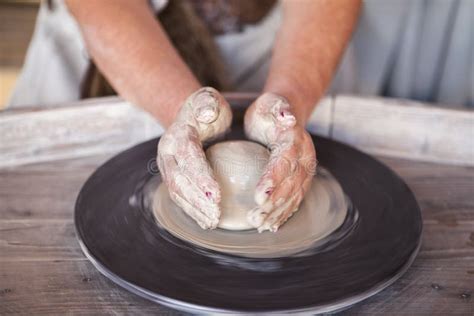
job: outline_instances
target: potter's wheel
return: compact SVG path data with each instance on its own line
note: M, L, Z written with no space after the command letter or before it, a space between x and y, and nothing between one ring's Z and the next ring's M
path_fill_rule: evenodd
M157 139L136 146L118 155L99 168L85 184L77 199L75 215L77 234L83 251L100 272L121 286L141 296L176 309L197 312L326 312L342 309L373 295L399 278L412 262L419 248L422 225L419 207L407 185L389 169L369 156L342 144L319 137L313 137L323 175L336 179L348 199L347 213L340 226L301 251L294 251L278 256L272 255L261 257L221 251L186 241L158 226L146 191L158 187L161 181L153 163L156 152ZM239 129L228 138L242 139L243 135ZM274 233L266 232L261 234L270 236Z

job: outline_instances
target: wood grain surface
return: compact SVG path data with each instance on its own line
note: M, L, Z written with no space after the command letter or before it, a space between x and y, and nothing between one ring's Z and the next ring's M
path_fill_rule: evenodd
M118 287L99 274L82 254L76 241L73 223L73 208L78 191L88 176L111 155L110 154L79 159L67 160L0 169L0 315L13 314L145 314L178 314L173 311L140 298ZM404 276L393 285L375 296L341 313L353 315L405 314L470 315L474 313L474 212L474 168L416 162L392 158L381 159L406 180L418 199L423 212L424 226L422 249L413 265Z
M159 134L161 130L150 117L118 99L112 98L70 104L66 107L51 107L8 111L0 114L0 186L0 315L11 314L108 314L173 315L177 312L144 300L116 286L98 273L83 255L76 240L73 221L74 203L80 188L91 173L109 157L126 147ZM455 110L446 110L449 120L438 124L440 116L424 110L423 105L388 100L347 97L326 98L312 116L309 127L314 132L353 144L364 150L385 155L381 160L394 169L411 187L422 209L424 226L422 248L413 265L403 277L383 292L341 313L353 315L405 314L474 315L474 181L474 168L445 164L452 161L461 165L473 165L474 139L473 114L465 111L461 115ZM423 123L422 136L405 141L404 133L396 133L402 121L408 129ZM442 161L444 164L431 163L387 157L387 155ZM235 102L245 106L252 96L229 95ZM458 146L464 146L458 153L450 153L452 139ZM383 133L372 133L378 125L388 127ZM448 132L431 133L432 128L442 127ZM367 114L374 107L378 110L372 115ZM387 113L389 124L383 124ZM380 108L381 104L388 105L387 109Z
M371 97L342 96L323 98L309 120L307 127L312 133L340 141L358 148L368 153L414 160L474 166L474 112L467 110L444 109L422 103L403 100ZM102 154L115 152L160 135L163 131L159 124L148 114L136 107L116 97L109 97L45 107L21 108L0 112L0 134L2 138L0 145L0 167ZM241 108L248 105L256 95L235 93L224 95L235 108ZM241 113L234 113L234 122L242 117Z
M419 160L464 165L474 165L474 112L449 109L407 100L385 98L348 96L335 96L333 113L331 138L350 144L367 152L386 156L408 158L412 160Z

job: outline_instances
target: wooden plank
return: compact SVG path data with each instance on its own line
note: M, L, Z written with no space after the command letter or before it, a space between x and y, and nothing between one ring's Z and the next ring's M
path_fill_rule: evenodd
M5 262L0 267L1 284L0 293L0 314L12 313L23 314L51 314L82 313L91 315L100 314L143 314L169 312L166 308L153 304L128 293L101 276L88 261L58 261L28 262ZM472 295L474 290L472 258L463 259L453 258L436 260L428 259L418 259L406 275L382 292L370 299L347 311L355 314L403 314L472 315L473 302ZM440 289L434 289L438 285Z
M423 224L422 246L419 253L418 258L428 259L451 258L470 258L474 260L474 220L470 221L460 221L454 226L448 226L441 223L433 223L429 221L425 221Z
M11 166L37 162L87 156L120 151L137 143L161 134L163 130L157 122L144 112L126 102L120 101L111 106L105 106L101 103L97 104L82 104L50 110L22 113L5 111L0 117L0 132L2 139L0 146L0 166Z
M92 314L151 314L174 313L168 309L139 298L121 289L99 274L81 253L75 237L72 218L75 198L84 181L110 154L84 158L41 163L0 169L0 314L14 313L53 314L77 313ZM385 157L380 159L394 169L411 187L422 207L424 226L422 249L413 266L399 281L379 294L345 312L349 314L377 315L382 314L473 314L474 256L474 168L412 161Z
M86 260L78 261L58 261L30 262L2 262L0 266L0 315L13 314L48 315L82 314L87 315L115 315L119 314L138 315L177 315L178 313L161 305L155 304L123 290L104 277Z
M439 162L462 165L474 165L474 112L441 108L411 101L382 98L373 98L349 96L337 96L335 99L332 138L352 145L370 153L381 155L427 161Z
M455 226L457 221L466 220L473 220L474 208L474 168L441 164L411 161L406 159L386 158L379 157L380 160L389 166L405 180L413 191L423 211L423 217L425 221L429 220L439 222L444 225L449 226Z
M472 258L461 259L457 258L433 260L418 258L404 276L382 292L356 305L342 314L355 315L473 315L474 309L474 300L472 296L474 292L474 280Z
M75 228L72 220L68 220L10 221L0 221L0 264L7 262L36 261L77 260L86 260L76 239Z
M32 164L16 168L5 168L0 170L0 220L23 219L21 220L36 219L42 219L51 220L64 219L71 220L75 203L75 200L80 189L91 173L102 163L109 158L110 155L100 155L86 158L44 163Z
M147 113L118 98L102 98L72 103L67 106L50 105L43 109L35 108L21 108L0 113L0 134L2 138L0 145L0 167L13 166L37 162L82 157L104 153L114 153L146 140L160 135L163 131L162 127ZM329 135L330 99L323 99L319 108L315 111L310 126L311 131L324 136ZM238 111L246 107L256 95L250 94L226 94L228 99Z
M312 115L308 123L308 129L314 133L336 139L355 146L367 152L381 155L427 161L474 166L474 113L470 111L462 111L450 109L442 109L418 103L391 99L338 96L323 99ZM160 135L163 130L151 116L141 110L118 98L102 98L61 105L48 106L43 109L33 108L0 112L0 134L2 138L0 145L0 167L20 165L30 163L117 152L142 141ZM241 119L243 110L253 99L255 95L228 94L228 99L239 109L235 119Z

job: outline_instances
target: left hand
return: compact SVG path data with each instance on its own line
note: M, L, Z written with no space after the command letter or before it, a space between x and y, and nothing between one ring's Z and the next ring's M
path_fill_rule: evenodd
M244 122L245 133L249 139L262 143L270 149L270 159L256 188L255 199L258 206L248 213L248 221L261 232L267 230L274 232L297 210L311 184L317 164L315 148L311 137L304 128L303 124L299 125L291 110L291 106L285 98L272 93L264 93L246 111Z
M182 106L173 124L171 124L162 136L158 146L157 159L159 168L168 189L171 199L179 206L204 229L213 229L217 226L221 213L219 205L221 197L221 191L207 160L203 148L203 142L223 134L230 126L232 118L232 113L229 105L219 92L212 88L206 87L198 90L189 96Z

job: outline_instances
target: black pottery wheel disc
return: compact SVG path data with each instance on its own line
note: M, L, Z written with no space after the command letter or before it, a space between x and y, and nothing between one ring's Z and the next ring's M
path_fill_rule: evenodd
M78 239L85 254L98 270L117 284L141 296L173 308L193 312L311 312L316 313L340 310L358 302L382 290L401 276L412 262L419 248L422 228L420 209L409 187L387 167L364 153L335 141L313 136L319 163L333 174L359 213L358 225L349 235L335 246L310 255L268 259L243 258L222 254L211 256L206 252L195 251L195 247L170 235L159 233L152 212L136 199L137 193L151 177L160 177L150 172L156 153L157 138L140 144L119 154L100 167L87 181L78 196L75 211L75 222ZM244 139L241 130L234 130L227 139Z

